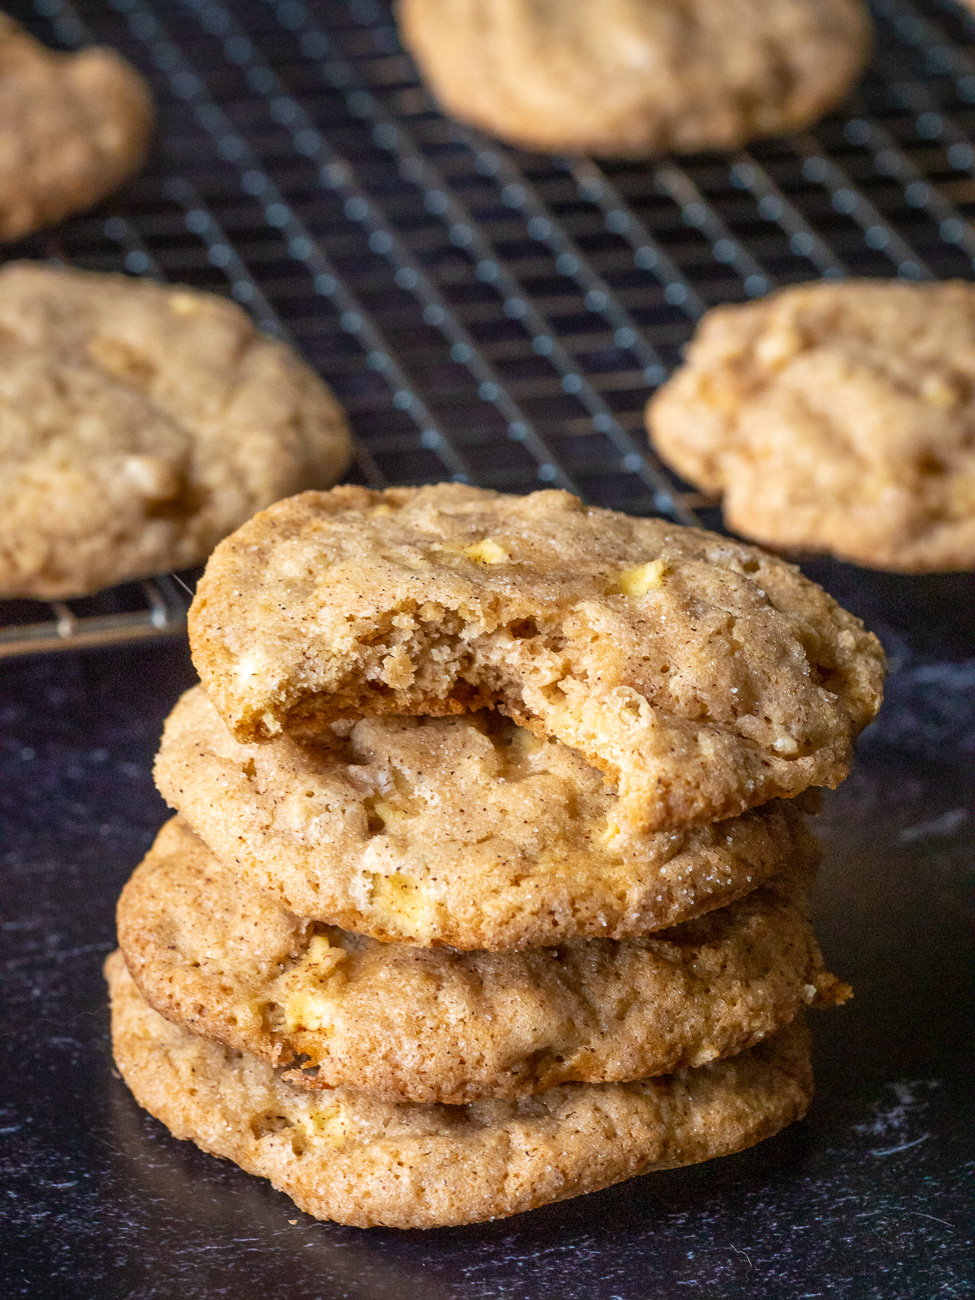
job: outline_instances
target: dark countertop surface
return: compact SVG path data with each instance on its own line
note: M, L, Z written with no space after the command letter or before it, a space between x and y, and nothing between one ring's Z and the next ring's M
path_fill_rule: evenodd
M975 585L970 574L908 580L823 562L808 570L883 635L894 668L880 721L864 736L853 774L819 819L829 849L817 896L822 943L833 969L857 988L851 1005L814 1018L819 1094L808 1120L750 1153L688 1170L648 1176L602 1193L492 1225L414 1234L318 1225L266 1184L175 1140L136 1106L112 1069L101 961L113 945L114 899L167 814L149 775L163 716L194 677L185 646L178 643L0 662L0 1300L211 1300L673 1300L700 1295L711 1300L961 1300L975 1295L971 1181L973 1165L970 886L975 843ZM179 280L237 297L265 329L283 328L329 380L353 420L368 481L419 481L468 471L484 485L519 491L569 478L594 502L640 512L660 508L640 455L645 391L676 361L701 305L743 300L773 285L822 274L971 276L975 109L974 18L951 0L872 0L878 43L872 67L845 108L803 138L765 142L748 154L603 168L505 153L438 120L398 47L386 0L85 0L8 0L41 39L68 47L94 39L115 45L150 78L160 114L159 146L145 173L106 207L2 251Z
M173 1139L135 1105L111 1066L101 962L112 945L114 898L166 814L149 776L163 715L194 676L183 644L80 653L0 664L0 847L4 973L0 1132L3 1234L0 1293L8 1297L229 1297L246 1300L430 1297L635 1300L690 1296L916 1300L972 1296L975 1286L971 1236L972 1106L971 1020L972 969L967 899L975 837L975 604L971 577L894 579L824 562L810 570L883 633L895 666L882 719L864 736L852 778L829 801L819 824L829 849L818 893L822 943L833 968L857 987L852 1004L814 1019L819 1096L807 1121L750 1153L692 1169L648 1176L599 1194L487 1226L415 1234L317 1224L268 1185Z

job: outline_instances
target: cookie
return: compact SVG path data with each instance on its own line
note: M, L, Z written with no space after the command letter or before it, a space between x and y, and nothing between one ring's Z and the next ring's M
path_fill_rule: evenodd
M457 484L377 492L353 487L300 495L258 514L214 552L188 616L193 657L207 693L238 740L317 732L336 719L384 713L444 715L492 705L536 732L574 747L618 789L620 817L647 831L727 818L777 796L793 796L812 785L836 785L847 773L853 738L879 707L884 658L877 639L815 584L781 560L707 532L593 508L560 490L508 496Z
M69 54L53 52L39 43L12 19L0 13L0 240L12 240L92 205L115 190L143 165L154 118L149 89L135 70L111 49L91 48Z
M751 139L809 127L842 98L862 70L870 44L871 24L862 0L738 0L733 4L702 0L563 0L556 4L524 0L399 0L398 13L403 39L436 98L448 113L513 143L541 151L628 155L734 148Z
M116 1064L138 1103L163 1122L172 1133L269 1180L311 1215L355 1226L436 1227L500 1218L597 1189L647 1171L690 1164L746 1149L803 1116L811 1099L812 1085L806 1034L800 1022L744 1054L709 1065L633 1084L568 1084L527 1099L484 1101L461 1106L390 1103L346 1088L324 1095L288 1085L265 1063L194 1035L160 1017L142 999L117 952L105 964L112 995L113 1046Z
M215 295L114 275L81 272L37 263L17 263L0 270L0 596L62 597L83 594L121 581L201 562L217 542L262 506L305 486L331 484L346 465L350 441L340 409L317 375L286 346L260 334L240 307Z
M648 405L648 426L659 454L688 480L715 494L723 493L726 519L733 529L777 548L829 553L871 567L907 573L975 568L975 286L962 282L919 284L877 281L848 281L791 287L751 304L716 308L703 319L683 367Z
M580 941L523 953L460 952L384 943L302 920L226 871L184 824L173 818L123 890L117 913L120 948L143 996L156 1011L194 1032L284 1068L287 1082L319 1090L345 1086L394 1100L461 1104L483 1099L530 1095L567 1082L614 1082L657 1075L738 1053L787 1025L809 1004L842 1002L850 991L826 972L806 915L810 870L796 867L729 907L655 937L618 942Z
M385 940L495 950L557 944L575 936L617 938L656 930L730 902L788 864L814 859L816 846L801 817L814 796L803 796L799 806L779 800L726 822L646 835L618 816L617 802L597 771L565 744L533 735L493 711L443 718L383 716L332 724L315 743L283 738L245 745L234 740L199 686L183 696L167 720L154 772L159 789L217 855L245 881L277 898L293 912Z

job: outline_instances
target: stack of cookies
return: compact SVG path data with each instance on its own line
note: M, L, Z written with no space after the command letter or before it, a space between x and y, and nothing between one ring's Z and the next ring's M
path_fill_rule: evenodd
M456 484L378 492L353 487L301 494L263 511L215 550L191 611L191 648L203 684L183 696L166 724L155 776L176 812L123 892L118 915L121 953L109 959L116 1063L139 1102L178 1135L269 1179L311 1214L349 1224L430 1227L497 1218L605 1186L634 1174L743 1150L804 1114L812 1091L803 1009L842 1001L849 991L825 971L806 913L817 847L804 822L812 787L838 784L848 769L852 741L878 707L884 663L878 642L824 592L783 561L716 535L590 508L562 491L512 498Z

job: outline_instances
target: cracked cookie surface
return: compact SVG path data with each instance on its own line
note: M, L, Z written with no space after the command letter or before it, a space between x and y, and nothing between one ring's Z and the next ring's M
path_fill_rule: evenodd
M627 155L734 148L751 139L807 127L834 106L861 72L870 43L870 20L861 0L622 0L493 0L399 0L398 15L403 37L436 98L449 113L511 142L542 151Z
M726 518L734 530L779 548L829 553L868 566L908 573L975 568L975 286L961 282L910 285L900 282L848 281L838 284L818 283L787 289L748 305L717 307L704 318L688 353L688 361L648 404L648 428L661 456L688 480L722 497Z
M296 496L259 514L217 548L201 580L189 617L192 654L208 694L234 735L241 741L317 732L336 719L383 713L442 715L495 706L526 727L576 748L618 790L620 815L640 830L659 830L731 817L777 796L793 796L813 785L836 785L848 771L853 739L879 707L884 657L876 638L796 568L761 551L703 531L586 506L561 490L510 497L455 483L415 489L344 488Z
M161 793L230 869L298 914L384 939L471 949L507 949L554 944L576 936L617 938L656 930L724 905L787 865L814 857L815 846L801 816L812 795L796 803L777 801L722 823L655 833L638 832L623 818L600 773L561 742L538 737L494 712L483 712L444 718L381 716L334 724L314 743L284 737L246 745L234 740L200 687L186 693L168 717L154 771Z
M340 408L317 375L286 346L260 334L240 307L213 294L116 275L83 272L36 263L12 263L0 272L0 596L62 597L83 594L123 581L201 562L217 542L262 506L307 486L328 486L345 467L349 438Z
M800 1022L745 1053L695 1069L628 1084L577 1084L551 1089L534 1097L450 1106L386 1102L346 1088L325 1095L290 1086L265 1063L194 1035L162 1018L144 1003L118 952L105 963L112 997L112 1033L115 1062L138 1103L180 1137L268 1179L310 1215L356 1226L432 1227L464 1224L503 1217L604 1187L640 1173L694 1163L748 1148L803 1116L812 1096L807 1034Z
M111 193L140 168L146 153L154 115L148 88L136 71L111 49L96 47L66 54L47 49L9 17L0 12L0 240L13 240L92 205Z
M789 1024L807 1005L840 1003L850 991L826 972L806 915L810 866L797 863L731 906L655 936L618 942L587 940L519 953L461 952L385 943L303 920L227 872L189 829L173 818L125 887L117 911L119 946L148 1004L175 1024L283 1068L286 1081L316 1090L353 1087L392 1100L461 1104L488 1098L527 1096L567 1082L613 1082L659 1075L739 1053Z

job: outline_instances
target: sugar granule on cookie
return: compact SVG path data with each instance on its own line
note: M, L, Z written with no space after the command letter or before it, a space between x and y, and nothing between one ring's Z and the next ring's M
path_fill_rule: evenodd
M350 440L341 410L319 377L286 345L260 334L242 308L214 294L117 275L84 272L37 263L15 263L0 269L0 597L28 596L50 598L85 594L115 583L201 562L218 541L262 506L304 487L330 485L346 466Z
M0 240L13 240L89 206L115 190L142 166L154 118L148 86L134 69L112 50L96 47L69 54L46 49L8 15L0 13Z
M527 1099L482 1101L463 1106L390 1103L344 1088L324 1094L290 1086L263 1062L194 1035L162 1018L144 1003L118 952L105 963L112 997L112 1038L116 1064L138 1103L180 1137L268 1179L309 1214L349 1225L424 1228L465 1224L504 1217L610 1185L649 1170L673 1168L740 1151L770 1136L804 1115L813 1093L806 1033L801 1022L740 1055L694 1069L627 1084L569 1084Z
M561 0L557 4L520 0L399 0L397 12L403 39L435 97L448 113L521 146L543 151L627 155L734 148L751 139L806 128L841 100L864 66L871 39L871 22L862 0L624 0Z
M527 1096L564 1083L624 1081L667 1073L745 1050L790 1023L807 1005L841 1003L850 991L825 970L806 915L811 872L808 864L796 864L734 905L656 936L620 942L581 941L520 953L459 952L383 943L302 919L228 872L183 823L171 820L122 892L117 911L119 946L146 1002L176 1024L284 1069L287 1082L323 1091L346 1085L391 1100L461 1104L493 1097Z
M506 949L555 944L574 937L616 938L658 930L732 901L791 863L811 860L816 848L801 816L815 795L789 802L779 800L720 823L656 833L640 832L627 822L598 770L561 742L537 736L493 711L438 718L385 715L334 724L313 743L284 736L248 745L234 740L199 686L182 696L166 722L154 771L158 788L223 862L243 879L283 902L292 912L386 940L469 949Z
M975 286L964 282L920 284L875 281L799 285L746 305L718 307L705 316L689 349L687 362L651 401L646 412L649 431L660 455L688 480L723 498L726 520L736 531L778 548L828 553L871 567L906 572L961 570L975 567Z
M378 492L356 487L304 494L263 511L222 544L211 557L190 612L191 651L206 691L238 740L320 732L333 720L380 713L447 715L485 706L499 708L521 724L577 749L618 792L621 816L646 831L727 818L777 796L794 796L812 785L836 785L847 773L853 739L879 707L884 653L863 625L793 567L770 555L707 532L589 507L559 490L511 497L457 484Z

